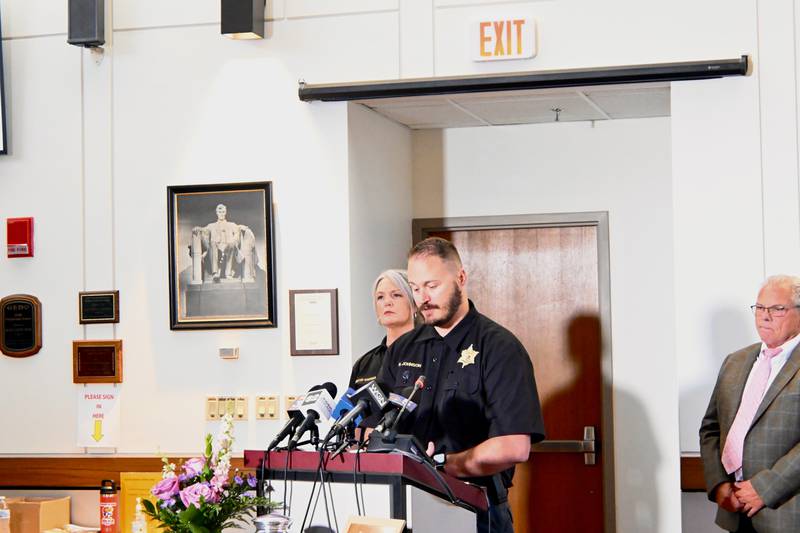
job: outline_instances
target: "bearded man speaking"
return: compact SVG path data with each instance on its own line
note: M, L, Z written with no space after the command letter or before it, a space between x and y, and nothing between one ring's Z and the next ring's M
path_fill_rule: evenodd
M544 439L544 426L531 361L524 347L512 333L478 312L467 296L467 275L455 246L449 241L439 238L428 238L415 245L408 254L408 280L425 324L395 341L388 351L378 378L382 385L398 394L424 374L427 384L417 408L398 424L401 432L410 432L424 443L430 443L428 450L448 474L465 479L486 487L490 502L489 511L477 513L477 532L513 533L513 523L507 500L507 490L511 485L515 464L528 461L531 445Z

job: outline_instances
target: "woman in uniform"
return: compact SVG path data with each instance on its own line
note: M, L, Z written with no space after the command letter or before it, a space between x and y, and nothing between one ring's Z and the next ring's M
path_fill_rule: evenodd
M366 353L354 364L351 374L349 385L352 389L356 390L365 384L376 379L379 370L388 347L398 338L407 332L412 330L421 318L417 312L412 292L407 280L406 271L393 269L382 272L373 283L373 302L378 322L385 330L386 335L380 344Z

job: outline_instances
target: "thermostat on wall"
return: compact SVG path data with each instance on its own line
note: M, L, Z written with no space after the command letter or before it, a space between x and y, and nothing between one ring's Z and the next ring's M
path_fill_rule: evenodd
M24 218L11 218L7 219L7 254L9 258L20 257L34 257L33 237L34 219L31 217Z

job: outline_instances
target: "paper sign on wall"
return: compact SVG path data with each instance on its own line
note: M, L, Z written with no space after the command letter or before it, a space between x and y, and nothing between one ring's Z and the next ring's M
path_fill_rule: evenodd
M78 447L118 447L120 428L120 405L119 401L120 389L112 384L90 384L78 389Z
M483 20L475 22L471 27L470 38L474 61L489 61L532 58L537 54L536 37L536 28L534 19L521 17L511 17L497 20Z

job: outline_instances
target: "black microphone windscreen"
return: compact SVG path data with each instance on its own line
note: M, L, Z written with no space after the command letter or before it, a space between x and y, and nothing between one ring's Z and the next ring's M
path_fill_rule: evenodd
M336 385L330 382L326 382L322 384L318 387L327 390L331 397L334 398L337 396L337 389Z

